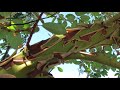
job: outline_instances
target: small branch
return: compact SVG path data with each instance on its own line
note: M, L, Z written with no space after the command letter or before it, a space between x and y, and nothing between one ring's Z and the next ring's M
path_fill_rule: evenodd
M34 20L29 22L28 22L20 24L21 23L15 24L10 24L13 25L23 25L32 23L37 21L38 20Z
M29 44L31 40L33 34L38 23L41 18L42 14L43 16L43 11L39 16L38 19L33 26L32 30L31 31L30 35L27 42L26 46L29 47Z
M37 21L38 20L35 20L28 22L20 24L21 23L15 24L10 24L10 26L13 25L23 25L32 23ZM54 14L55 16L57 12L55 13L50 16L44 18L40 18L40 20L46 19L54 16ZM9 19L14 19L12 18L6 18ZM15 19L17 19L16 17Z
M9 47L8 45L5 53L1 60L1 61L5 59L7 56L10 49L10 45Z

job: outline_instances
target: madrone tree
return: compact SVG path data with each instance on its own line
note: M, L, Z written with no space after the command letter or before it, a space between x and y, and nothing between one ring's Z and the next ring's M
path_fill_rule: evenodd
M53 78L52 74L50 73L54 68L55 66L60 64L63 63L73 63L77 65L79 65L79 70L81 71L82 70L87 73L89 78L95 77L93 78L95 78L103 76L106 76L108 72L110 69L115 72L115 75L119 77L120 75L120 61L119 63L120 57L119 58L120 53L119 49L120 43L120 13L118 12L73 12L73 14L69 14L65 15L63 13L59 12L0 12L0 59L1 57L0 66L0 77L3 78L7 77L10 78L37 78L42 77ZM37 43L30 45L30 43L31 39L35 32L36 33L40 33L39 31L42 26L44 28L53 34L54 35L45 40L39 41ZM14 48L14 52L10 54L9 51ZM48 19L51 18L51 21L46 21L46 19ZM61 67L57 70L62 71Z

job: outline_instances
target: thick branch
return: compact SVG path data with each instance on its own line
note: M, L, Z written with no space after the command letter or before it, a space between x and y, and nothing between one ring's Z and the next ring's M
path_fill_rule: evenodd
M120 62L117 62L117 58L112 58L108 56L104 53L98 53L90 55L91 54L85 54L78 52L80 53L74 53L71 51L76 51L84 50L88 48L90 48L97 45L100 46L106 44L108 45L108 41L110 41L109 44L111 44L115 42L113 41L111 42L110 38L113 33L119 28L119 23L115 23L115 21L116 21L120 18L120 14L117 14L117 15L110 19L104 23L107 28L104 28L101 24L97 24L89 28L81 30L78 27L78 31L73 35L73 32L71 35L70 32L65 35L69 36L71 37L66 37L66 39L67 43L65 45L64 39L60 39L59 37L55 36L45 41L40 42L36 44L30 46L30 53L31 53L33 57L27 58L30 60L34 62L34 64L31 64L30 67L24 67L22 71L21 69L22 72L19 72L18 76L19 75L24 72L27 73L26 71L28 71L28 72L34 68L36 68L36 63L39 61L49 61L54 58L55 54L55 53L62 54L62 56L65 52L67 56L68 53L72 53L66 57L62 58L65 60L74 59L82 59L90 61L98 62L99 63L113 67L118 68L120 69ZM28 42L28 46L29 44L31 38L29 38ZM54 64L59 64L59 62L54 62ZM23 58L24 57L21 57L21 61ZM30 37L32 37L32 33ZM50 63L51 65L53 64L51 63ZM73 40L74 38L74 42ZM59 58L58 56L57 58ZM12 59L14 59L13 57ZM17 67L19 67L18 65ZM91 30L88 30L89 29ZM104 41L106 42L103 42Z
M74 59L83 59L88 61L92 61L102 64L110 66L116 68L120 69L120 62L117 61L117 58L111 58L104 53L97 53L93 55L86 54L74 53L69 56L65 58L65 60Z

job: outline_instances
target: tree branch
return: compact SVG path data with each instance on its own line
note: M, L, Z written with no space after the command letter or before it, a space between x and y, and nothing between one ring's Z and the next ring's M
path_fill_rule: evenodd
M24 75L25 73L29 73L29 71L33 70L33 68L36 68L36 64L41 61L50 61L49 65L47 66L51 66L56 64L60 64L58 60L54 57L55 52L57 52L61 54L66 55L64 54L70 52L70 50L76 45L81 47L79 47L79 51L82 50L84 50L91 47L96 45L96 44L101 46L101 45L105 44L103 43L101 44L102 41L108 39L108 41L111 39L106 37L110 37L113 32L117 29L119 28L119 24L114 22L120 18L120 14L119 14L105 22L105 25L109 26L107 27L109 28L105 28L106 34L103 33L103 29L104 29L102 25L97 24L98 26L95 25L91 27L90 28L89 32L87 32L83 29L78 33L73 36L77 35L77 36L80 41L78 41L76 40L76 43L74 44L71 39L71 38L67 40L71 40L65 46L63 39L57 39L57 41L53 42L55 38L56 41L56 37L54 36L51 40L50 38L48 43L48 41L43 43L37 43L38 48L36 47L34 49L30 50L31 54L35 57L28 59L34 62L33 64L27 67L24 67L22 71L17 73L18 75L22 75L21 74L26 77L28 77ZM111 57L110 57L105 53L99 53L87 54L79 52L72 52L72 53L63 58L66 61L72 59L78 59L90 61L95 62L106 65L116 68L119 68L120 70L120 62L117 61L117 58ZM34 24L34 25L31 31L30 38L29 36L27 44L26 46L28 46L32 36L34 32L34 30L37 25L38 21ZM52 62L51 63L51 59L56 59ZM39 19L42 15L42 12L39 17ZM76 47L76 50L78 50L78 47ZM21 61L23 58L24 57L21 57ZM36 46L37 45L35 43L34 46ZM40 49L39 51L38 49L39 47ZM86 40L89 39L91 40ZM42 45L42 50L41 48ZM32 51L34 50L35 52ZM99 34L99 38L98 36ZM46 43L46 47L45 45ZM26 72L27 70L28 72Z
M1 61L5 59L7 56L10 49L10 45L9 47L8 45L5 53L1 60Z
M93 61L101 64L108 65L108 66L120 69L120 62L117 61L117 58L112 57L114 58L110 58L107 54L103 53L97 53L92 55L86 54L74 53L69 56L65 58L65 60L72 59L83 59L89 61Z
M28 22L20 24L21 23L14 24L10 24L13 25L22 25L29 24L33 22L36 22L38 20L35 20Z
M32 23L37 21L38 20L35 20L28 22L20 24L22 23L13 24L9 24L12 25L23 25ZM54 16L54 14L55 16L57 12L47 17L41 18L40 20L46 19ZM9 19L14 19L12 18L6 18ZM16 17L15 19L17 19Z
M38 23L41 18L42 14L43 16L43 11L39 16L38 19L33 26L32 30L31 31L30 35L27 42L26 46L29 47L29 44L31 40L33 34Z

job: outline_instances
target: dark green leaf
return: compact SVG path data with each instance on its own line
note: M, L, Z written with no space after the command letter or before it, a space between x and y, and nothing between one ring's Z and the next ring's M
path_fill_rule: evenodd
M102 76L98 73L94 73L94 76L96 77L100 77Z
M44 28L54 34L65 34L66 32L65 26L63 24L55 23L44 23L43 26Z
M82 15L81 17L81 21L86 22L88 22L90 18L90 17L86 15Z
M35 30L35 32L38 32L39 31L39 27L36 27Z
M78 60L74 61L73 62L73 63L79 65L80 63L80 61L76 61Z
M115 76L116 76L120 75L120 73L116 73Z
M58 69L58 71L63 72L63 69L61 67L57 67Z
M77 20L74 20L71 26L73 28L77 27L78 23L77 25Z
M67 14L66 17L68 21L73 22L75 18L76 17L72 14Z
M104 76L106 76L108 72L106 71L108 70L104 70L100 73Z
M62 24L62 19L58 18L57 19L58 23L61 24Z
M116 70L116 68L111 68L111 69L114 73Z

